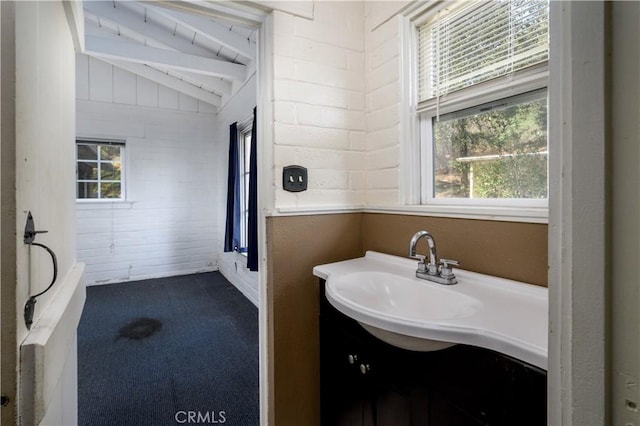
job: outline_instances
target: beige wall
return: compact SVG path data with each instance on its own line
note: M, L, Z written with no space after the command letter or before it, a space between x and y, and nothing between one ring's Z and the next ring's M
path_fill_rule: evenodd
M269 314L268 328L269 356L270 415L269 424L281 426L319 425L320 418L319 379L319 314L318 281L312 274L312 268L316 265L362 256L362 245L360 234L362 214L350 214L310 216L278 217L268 218L267 223L268 260L267 307Z
M458 260L462 269L543 286L547 286L547 225L537 224L417 216L380 214L365 214L362 228L363 248L406 257L411 236L419 230L428 230L435 238L438 257ZM418 252L427 253L426 243L422 248L419 243Z

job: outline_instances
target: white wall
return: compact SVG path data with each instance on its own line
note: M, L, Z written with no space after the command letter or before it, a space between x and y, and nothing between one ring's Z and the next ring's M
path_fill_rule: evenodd
M216 155L216 191L221 195L221 202L217 204L216 212L220 220L215 246L219 251L218 264L220 272L250 300L257 306L259 305L258 273L250 271L246 268L247 260L246 256L233 252L227 253L221 252L224 244L228 160L229 138L229 126L235 122L243 122L252 117L253 109L256 105L256 80L255 73L227 104L223 106L216 116L216 135L215 139ZM260 144L260 139L258 134L258 144Z
M365 184L364 162L365 158L365 137L364 20L364 7L362 2L314 2L314 19L310 20L275 11L273 18L273 55L274 163L275 207L279 209L294 209L361 206L364 202L363 191ZM285 192L282 188L282 166L297 164L308 168L309 185L307 191L296 193Z
M176 110L190 112L215 113L215 108L207 103L188 96L139 76L111 65L98 59L78 53L76 61L76 96L78 100L84 100L117 104L122 105L137 105L143 107L157 108L167 110Z
M396 205L400 202L399 189L400 144L401 136L400 125L401 109L401 86L400 77L402 56L401 33L401 21L394 17L403 2L367 2L365 6L366 20L365 28L366 40L366 77L367 93L366 97L367 137L366 170L366 204L370 206Z
M640 424L640 414L631 404L640 404L640 389L637 384L640 379L640 334L638 328L640 317L638 309L640 302L640 224L638 220L640 216L640 120L640 26L640 2L614 2L612 6L612 80L611 89L612 111L611 135L612 145L612 194L611 311L611 390L611 424L630 425Z
M217 183L219 160L216 156L216 131L213 107L95 59L78 54L77 69L77 137L114 138L126 140L125 171L127 202L78 202L76 211L78 258L87 264L86 278L89 285L217 270L217 255L221 248L214 244L225 218L219 216L217 206L224 202L225 195L220 193Z

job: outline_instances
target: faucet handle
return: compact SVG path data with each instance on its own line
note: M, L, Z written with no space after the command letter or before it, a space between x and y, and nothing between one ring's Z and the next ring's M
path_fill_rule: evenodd
M439 260L442 263L443 267L447 268L451 267L448 265L459 266L459 261L450 259L445 259L443 258Z
M418 264L418 268L417 271L421 273L426 273L427 271L427 266L425 261L426 257L426 256L418 254L417 254L410 256L413 258L419 260Z
M441 266L440 275L444 278L451 278L455 277L454 272L453 274L452 266L458 266L460 261L448 259L442 259L440 260Z

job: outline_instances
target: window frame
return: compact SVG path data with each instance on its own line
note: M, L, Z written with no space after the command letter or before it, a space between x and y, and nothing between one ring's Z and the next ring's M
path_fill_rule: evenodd
M247 256L248 236L248 216L249 212L248 199L249 195L248 191L250 170L249 167L251 140L253 130L252 121L252 117L238 125L238 154L240 181L240 214L241 218L240 227L240 246L237 251L245 257Z
M544 199L456 198L441 198L429 197L433 192L433 161L431 121L434 116L455 112L549 87L549 66L548 61L450 93L418 104L418 27L431 20L440 9L448 5L443 2L429 2L415 7L405 13L401 25L401 42L403 46L401 64L401 118L400 131L401 135L400 192L401 202L405 210L441 216L514 221L544 223L548 223L548 196Z
M432 205L469 206L488 206L530 208L543 208L548 206L548 193L546 198L438 198L432 195L435 187L434 176L434 160L433 155L434 147L432 123L433 119L437 117L437 113L433 111L419 113L418 119L420 123L420 148L424 155L421 155L422 166L421 181L421 204ZM455 108L451 111L444 112L440 110L440 116L461 111L472 108L479 108L480 106L526 96L527 94L543 90L546 92L546 87L544 86L532 91L527 91L487 102L475 103L471 107L459 109ZM545 95L548 103L548 91ZM547 133L547 147L548 145L548 131Z
M103 203L126 202L126 151L126 141L119 139L102 139L77 137L75 143L75 186L75 199L77 203ZM116 198L78 198L78 183L86 181L97 182L99 186L102 180L99 174L97 180L83 180L79 179L79 175L78 162L93 162L95 161L80 159L78 157L78 146L83 144L87 145L108 146L120 146L120 162L121 166L120 177L120 197ZM105 162L98 158L95 162Z

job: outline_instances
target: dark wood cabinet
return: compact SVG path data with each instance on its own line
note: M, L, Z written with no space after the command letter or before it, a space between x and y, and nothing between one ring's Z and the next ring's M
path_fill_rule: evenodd
M528 364L486 349L460 345L434 352L417 352L400 349L387 344L370 335L355 321L333 308L324 296L324 282L321 280L320 291L321 425L326 426L476 426L480 425L535 426L546 424L546 372Z

